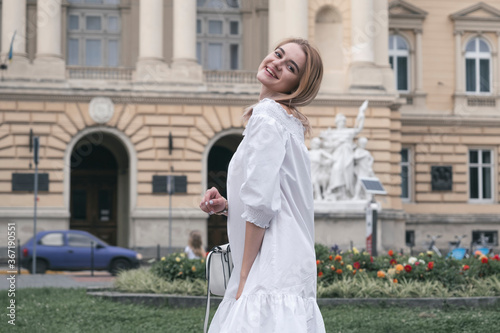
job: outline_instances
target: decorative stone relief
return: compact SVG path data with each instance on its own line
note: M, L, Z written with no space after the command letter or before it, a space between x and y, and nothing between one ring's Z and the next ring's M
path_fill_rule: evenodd
M110 98L104 97L96 97L91 100L89 107L89 115L96 123L100 124L104 124L108 122L113 116L114 112L114 105Z

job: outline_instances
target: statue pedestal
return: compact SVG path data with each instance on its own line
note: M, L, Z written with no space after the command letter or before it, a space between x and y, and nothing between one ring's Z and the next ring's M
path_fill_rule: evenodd
M366 208L368 204L367 200L351 201L345 201L332 202L324 201L319 201L315 202L315 242L323 244L329 247L336 245L343 251L350 250L351 246L356 247L359 251L366 250ZM379 210L377 226L377 253L382 254L390 249L397 251L405 247L405 216L403 211L398 211L389 209Z

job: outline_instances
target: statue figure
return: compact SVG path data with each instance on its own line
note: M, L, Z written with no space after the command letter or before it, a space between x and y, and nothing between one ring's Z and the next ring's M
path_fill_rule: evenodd
M351 199L355 193L354 157L354 152L355 146L353 141L357 134L361 132L363 128L365 116L365 112L369 101L365 101L359 109L358 115L355 124L353 128L346 128L346 117L342 114L336 115L336 123L337 129L333 130L329 129L320 134L323 140L323 147L332 155L333 161L328 186L324 195L327 200L334 201Z
M330 174L329 169L330 171L333 160L333 156L325 151L321 146L321 140L318 136L311 139L310 146L311 147L309 152L311 164L311 171L313 187L313 194L315 200L324 200L323 192L326 191Z
M373 158L369 151L365 149L367 142L367 137L360 137L358 140L358 146L354 152L354 171L356 178L354 193L354 199L362 200L369 199L361 183L360 178L375 177L374 173L372 168L374 159Z

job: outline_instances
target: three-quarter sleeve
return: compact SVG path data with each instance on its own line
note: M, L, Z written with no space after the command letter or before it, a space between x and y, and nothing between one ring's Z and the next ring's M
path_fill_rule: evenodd
M277 215L281 207L280 178L280 171L285 155L285 141L284 134L276 120L268 116L260 114L254 114L250 119L245 132L245 138L246 142L244 159L245 171L245 178L240 190L240 198L244 206L244 213L241 215L243 219L256 225L262 228L268 228L273 217Z

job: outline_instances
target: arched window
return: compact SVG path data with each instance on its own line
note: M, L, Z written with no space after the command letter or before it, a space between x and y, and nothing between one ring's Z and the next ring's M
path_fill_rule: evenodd
M394 71L395 79L395 85L398 91L409 91L409 48L408 44L404 38L398 35L390 35L389 38L389 62L391 67Z
M482 39L477 37L469 41L466 46L465 60L466 70L466 91L472 93L489 93L491 88L491 53L490 48L486 42Z

